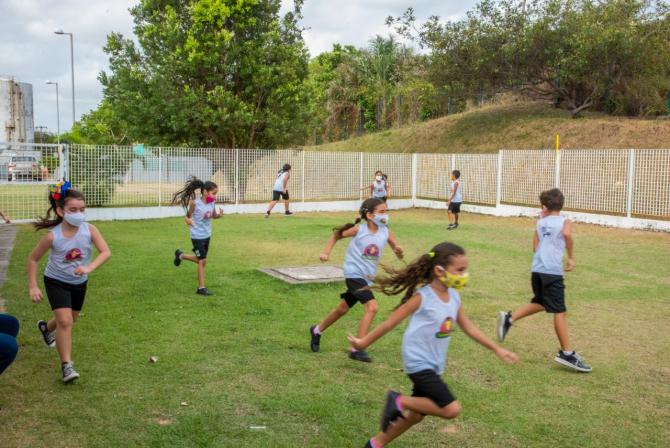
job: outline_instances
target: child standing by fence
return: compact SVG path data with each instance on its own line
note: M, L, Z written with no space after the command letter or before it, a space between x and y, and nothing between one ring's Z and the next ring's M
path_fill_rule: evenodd
M537 224L533 239L533 254L531 281L534 295L531 302L512 312L499 311L497 326L498 339L502 342L513 324L520 319L542 311L553 314L554 328L561 347L555 358L556 362L581 372L588 372L592 370L570 346L564 295L563 262L564 252L567 248L567 259L565 271L570 271L574 268L573 245L571 226L571 221L559 215L564 203L564 196L559 189L555 188L541 193L542 216Z
M273 189L273 195L272 200L265 215L265 218L269 218L272 210L280 199L280 198L284 200L285 210L285 215L289 216L293 214L289 209L289 193L287 187L291 172L291 164L285 164L277 173Z
M459 170L452 170L451 180L450 195L448 201L448 215L449 223L448 230L453 230L458 228L458 224L460 209L462 201L462 187L460 179L461 174Z
M359 301L364 307L364 315L360 323L358 334L360 338L366 335L378 308L378 304L370 288L386 243L390 245L397 257L402 259L403 253L402 247L398 246L394 235L388 228L389 219L387 206L383 200L376 198L368 198L362 205L359 211L360 216L356 220L354 224L350 223L336 229L329 240L325 249L319 259L323 262L327 261L334 246L338 240L348 237L354 237L347 249L344 264L344 272L347 291L341 295L340 304L334 309L318 324L310 327L311 347L312 352L318 352L320 348L320 339L323 332L343 316ZM351 359L370 363L371 359L365 350L358 350L352 347L349 353ZM365 221L365 225L359 225L360 221Z
M385 203L391 194L391 187L388 182L388 178L381 170L375 171L375 178L372 184L368 187L370 191L370 197L382 199Z
M468 261L464 250L457 245L445 242L438 245L402 270L386 269L390 276L375 279L381 290L390 295L406 292L400 304L389 318L364 337L348 337L353 346L362 350L393 329L409 316L412 316L403 336L402 353L405 372L413 383L412 397L393 391L388 392L381 419L381 432L367 442L366 447L377 448L385 446L423 419L427 415L450 419L457 417L461 410L461 406L441 377L444 371L452 333L457 323L465 334L493 352L503 361L513 363L518 361L517 355L498 346L471 322L463 310L459 290L468 283ZM423 286L415 292L419 284Z
M55 316L47 322L40 320L37 325L47 346L51 347L55 345L60 356L63 382L67 383L81 377L74 369L71 355L72 349L72 328L82 309L87 289L88 275L107 261L111 254L106 242L96 227L85 221L85 200L82 193L71 189L68 182L62 182L50 187L49 201L50 206L45 217L38 220L35 224L36 229L51 229L39 242L28 258L27 272L30 297L34 303L39 303L43 297L37 282L37 270L38 262L46 252L51 251L44 274L44 283L47 296ZM98 256L91 262L93 244L98 251Z
M174 265L179 266L182 260L187 260L197 264L198 286L196 294L207 296L213 295L205 285L205 269L211 236L211 220L220 218L223 214L223 210L217 211L215 202L219 187L213 182L209 181L204 182L195 177L189 177L183 189L174 194L172 204L181 204L186 210L185 223L189 226L194 255L187 255L178 248L175 252ZM196 198L196 193L199 189L200 197Z

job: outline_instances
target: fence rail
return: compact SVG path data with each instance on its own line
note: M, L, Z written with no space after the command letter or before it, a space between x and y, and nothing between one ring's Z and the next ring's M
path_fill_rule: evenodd
M493 206L503 204L537 207L539 192L558 185L566 195L566 209L588 213L670 220L670 150L567 150L559 152L543 150L502 150L496 154L434 154L307 152L299 150L263 150L75 145L65 146L0 143L0 174L6 171L10 155L38 154L41 165L49 171L41 179L12 180L0 178L0 208L14 219L32 219L45 212L48 205L45 186L63 174L85 193L89 207L168 206L175 193L190 175L215 182L219 185L218 201L240 204L269 201L276 172L287 162L293 167L288 189L293 201L326 201L359 200L369 195L363 188L370 185L375 171L381 170L387 174L393 197L445 200L448 196L451 170L461 170L464 202Z

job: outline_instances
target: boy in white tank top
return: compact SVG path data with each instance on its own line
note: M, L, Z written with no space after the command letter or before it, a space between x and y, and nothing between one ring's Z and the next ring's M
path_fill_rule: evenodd
M518 320L542 311L554 314L554 326L561 348L555 358L556 362L580 372L588 372L592 370L570 346L564 297L563 268L563 254L567 248L567 259L565 271L570 271L574 268L573 249L573 240L571 234L571 221L559 215L564 203L564 196L559 189L555 188L541 193L540 200L542 207L541 219L537 223L533 239L533 255L531 282L534 295L531 302L512 312L499 311L497 326L498 339L502 342L512 325Z
M460 179L461 174L459 170L452 170L451 180L450 195L447 203L448 209L448 215L449 223L448 230L454 230L458 228L458 224L460 209L462 201L462 187Z

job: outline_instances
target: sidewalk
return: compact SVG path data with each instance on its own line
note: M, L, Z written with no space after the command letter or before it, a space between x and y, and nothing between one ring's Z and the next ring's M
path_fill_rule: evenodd
M17 227L14 225L0 225L0 287L4 284L6 277L10 259L17 231ZM5 307L4 299L0 296L0 313Z

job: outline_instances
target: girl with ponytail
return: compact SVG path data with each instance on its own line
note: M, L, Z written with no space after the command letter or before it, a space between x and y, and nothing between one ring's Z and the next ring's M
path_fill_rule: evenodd
M394 235L388 228L389 217L387 205L382 199L371 198L364 201L359 211L359 216L354 223L349 223L335 229L319 259L323 262L327 261L334 246L339 239L353 237L347 249L344 264L344 273L347 290L340 295L341 299L340 304L334 309L318 324L310 326L311 348L312 352L318 352L320 348L320 340L322 332L346 314L358 301L364 306L364 315L359 326L358 336L362 337L366 335L378 309L378 304L370 288L378 266L384 246L388 243L398 258L403 258L403 250L397 243ZM364 351L351 347L349 353L351 359L366 362L371 362L369 355Z
M67 383L76 379L81 375L74 370L71 356L72 346L72 326L80 315L86 295L88 275L107 261L111 254L108 246L98 229L85 221L85 200L83 194L70 188L69 182L63 181L49 187L49 198L50 207L44 217L39 218L35 224L36 230L51 229L40 241L29 256L27 266L29 294L34 303L38 303L44 298L37 282L37 269L40 259L50 250L49 258L44 274L44 282L46 293L52 309L54 317L48 321L40 320L37 324L46 345L50 347L56 346L61 360L62 382ZM92 261L92 244L99 251L98 256Z
M214 182L208 181L204 182L192 175L187 181L183 188L174 194L171 204L180 204L186 211L185 224L189 226L194 255L189 255L178 249L174 253L174 265L178 267L183 259L197 264L198 286L196 294L207 296L213 295L205 286L205 269L211 234L211 219L218 219L224 214L222 209L216 210L216 196L218 192L218 187Z
M454 244L445 242L436 246L403 269L384 268L389 276L375 279L379 289L390 295L405 293L401 302L388 319L364 337L349 336L349 340L354 347L363 350L394 328L411 315L410 321L403 336L402 353L405 372L413 383L413 396L402 395L394 391L388 392L382 415L381 432L367 442L366 447L376 448L385 446L428 415L451 419L459 415L461 407L441 377L444 371L450 341L457 323L465 334L493 352L503 361L513 363L518 361L517 355L498 346L471 322L463 310L459 292L468 282L468 261L464 249Z

